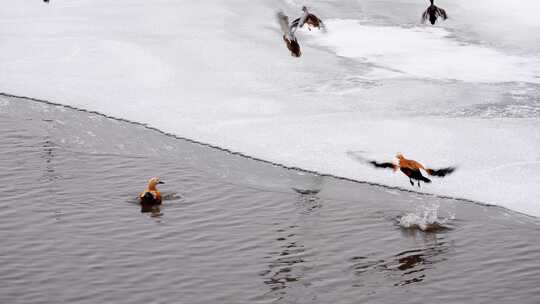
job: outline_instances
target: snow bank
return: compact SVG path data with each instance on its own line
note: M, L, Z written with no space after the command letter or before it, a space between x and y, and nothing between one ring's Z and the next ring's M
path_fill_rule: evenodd
M334 50L338 55L360 59L391 71L390 76L394 77L396 72L412 77L445 80L457 80L471 82L521 82L540 83L540 62L539 58L510 55L494 49L478 45L466 44L450 39L451 33L442 28L430 27L402 28L398 27L363 25L355 20L338 20L326 21L329 32L325 35L317 35L317 42ZM357 36L359 39L350 39Z

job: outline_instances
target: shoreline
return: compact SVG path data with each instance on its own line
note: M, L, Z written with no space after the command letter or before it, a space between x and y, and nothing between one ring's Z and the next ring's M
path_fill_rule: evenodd
M505 207L500 205L473 200L460 197L456 197L440 195L412 190L404 188L392 186L366 181L359 180L305 169L298 167L281 164L251 156L242 152L235 151L212 144L199 141L164 131L150 125L130 120L109 115L96 111L78 108L73 106L38 98L18 95L2 92L0 92L0 97L18 99L40 103L52 106L56 106L84 113L97 115L101 117L138 126L143 127L147 129L178 140L182 140L195 145L212 149L232 155L278 167L288 170L310 174L328 178L381 188L387 190L396 190L405 193L410 193L427 197L454 200L486 207L494 207L534 219L538 219L539 217Z

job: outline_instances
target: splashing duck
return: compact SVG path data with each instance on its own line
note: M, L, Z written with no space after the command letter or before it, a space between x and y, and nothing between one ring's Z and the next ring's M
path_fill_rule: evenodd
M165 183L161 181L159 177L153 177L148 181L148 185L146 190L139 195L140 202L143 204L157 204L157 205L161 204L162 200L161 194L157 187L158 184L163 184Z
M449 174L453 173L457 169L454 167L449 167L438 169L432 169L426 168L420 163L414 160L410 159L406 159L401 153L397 153L396 157L398 161L397 164L389 162L380 163L375 161L368 161L368 163L377 168L384 168L391 169L396 172L398 169L409 178L411 185L414 186L414 180L418 181L417 182L419 188L420 186L420 182L431 183L430 179L422 175L421 169L422 170L431 176L440 177L444 177Z
M425 23L428 19L433 26L440 16L444 21L448 18L447 14L445 10L434 5L434 0L430 0L431 5L426 9L422 15L422 23Z

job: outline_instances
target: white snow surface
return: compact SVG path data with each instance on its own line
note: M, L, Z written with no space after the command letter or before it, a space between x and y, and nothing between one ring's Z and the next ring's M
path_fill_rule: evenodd
M252 1L222 0L195 1L149 0L52 0L48 5L36 0L0 0L0 92L49 100L147 124L165 131L285 165L406 189L500 205L535 216L540 216L540 55L534 42L526 43L516 37L538 37L540 26L537 18L519 18L536 5L507 0L467 2L463 1L440 1L439 5L447 10L452 18L434 27L418 24L419 16L426 5L410 1L345 1L334 4L327 1L309 1L313 11L327 21L328 33L300 30L298 35L304 54L300 59L291 57L281 38L275 14L280 8L292 17L300 14L300 1ZM454 174L444 179L433 178L433 183L420 188L411 188L404 175L383 170L376 170L358 161L358 156L389 162L398 151L431 167L459 166ZM401 15L393 15L384 8L393 5L408 7ZM492 33L503 27L505 36L514 33L511 40Z
M330 30L327 35L316 35L319 43L333 49L340 56L356 58L390 69L389 77L394 77L396 72L410 76L421 78L444 80L456 80L472 82L511 82L515 81L535 83L540 83L540 59L532 57L509 55L491 48L470 44L464 44L452 39L444 39L452 36L451 32L441 28L430 27L405 28L385 26L362 25L356 20L328 20L326 25ZM359 39L350 39L350 37L362 37Z

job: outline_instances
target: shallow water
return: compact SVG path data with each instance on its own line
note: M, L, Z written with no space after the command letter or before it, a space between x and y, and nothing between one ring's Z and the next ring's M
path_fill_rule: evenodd
M427 300L434 303L540 303L540 220L502 209L464 201L439 198L289 170L171 137L145 127L63 107L0 96L0 183L5 197L0 203L0 303L390 303L421 303ZM167 198L159 210L141 210L135 199L149 177L159 175L167 183L161 187Z

